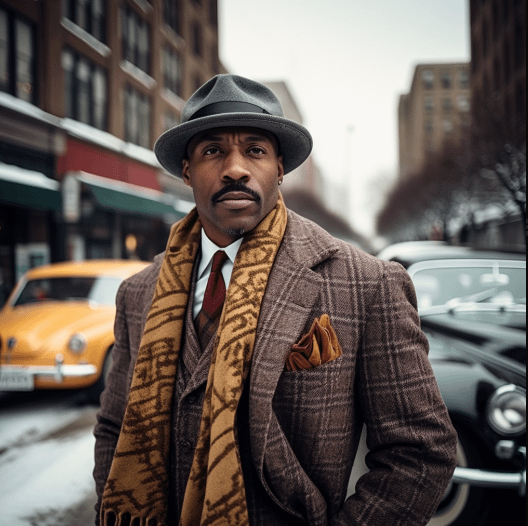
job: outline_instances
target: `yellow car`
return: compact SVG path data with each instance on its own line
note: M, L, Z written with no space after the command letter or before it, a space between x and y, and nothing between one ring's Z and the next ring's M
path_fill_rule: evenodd
M30 391L36 389L71 389L86 388L90 400L97 401L104 385L111 361L111 352L114 341L115 298L120 282L144 268L149 264L141 261L92 260L84 262L67 262L38 267L27 272L15 288L0 312L0 391Z

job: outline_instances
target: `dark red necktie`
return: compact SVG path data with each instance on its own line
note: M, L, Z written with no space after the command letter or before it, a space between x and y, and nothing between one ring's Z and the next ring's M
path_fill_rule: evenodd
M213 256L211 272L207 283L206 290L204 295L202 307L195 320L196 329L202 351L206 349L211 339L217 330L225 299L226 291L225 283L222 274L221 269L227 258L227 254L223 251L217 251Z

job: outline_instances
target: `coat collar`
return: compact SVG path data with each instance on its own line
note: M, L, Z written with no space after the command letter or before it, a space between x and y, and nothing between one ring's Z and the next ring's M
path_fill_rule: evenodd
M288 222L282 245L284 250L290 257L294 261L300 265L309 269L316 267L317 265L330 258L339 251L339 242L326 231L314 223L289 210L288 211Z

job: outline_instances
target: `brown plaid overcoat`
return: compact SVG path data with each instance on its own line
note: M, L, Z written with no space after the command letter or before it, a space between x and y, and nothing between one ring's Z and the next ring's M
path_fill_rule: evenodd
M249 430L253 463L261 483L273 501L292 516L292 521L317 526L423 526L428 522L444 492L456 464L456 436L442 400L427 356L428 344L419 326L414 289L406 271L400 265L381 261L333 237L312 223L289 211L287 231L272 270L261 310L249 382ZM98 494L102 492L110 466L124 412L134 364L161 263L159 256L152 266L124 282L118 295L114 365L109 386L103 396L96 429L96 463L94 473ZM314 319L328 313L344 353L334 361L311 370L285 372L284 365L291 348L310 327ZM363 424L367 425L368 465L371 471L358 482L355 495L345 500L347 487Z

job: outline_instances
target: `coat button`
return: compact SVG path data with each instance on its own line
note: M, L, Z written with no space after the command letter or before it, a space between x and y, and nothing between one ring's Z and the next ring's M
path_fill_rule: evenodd
M190 441L186 440L181 440L180 443L180 445L183 451L188 452L189 452L194 449L192 444Z

